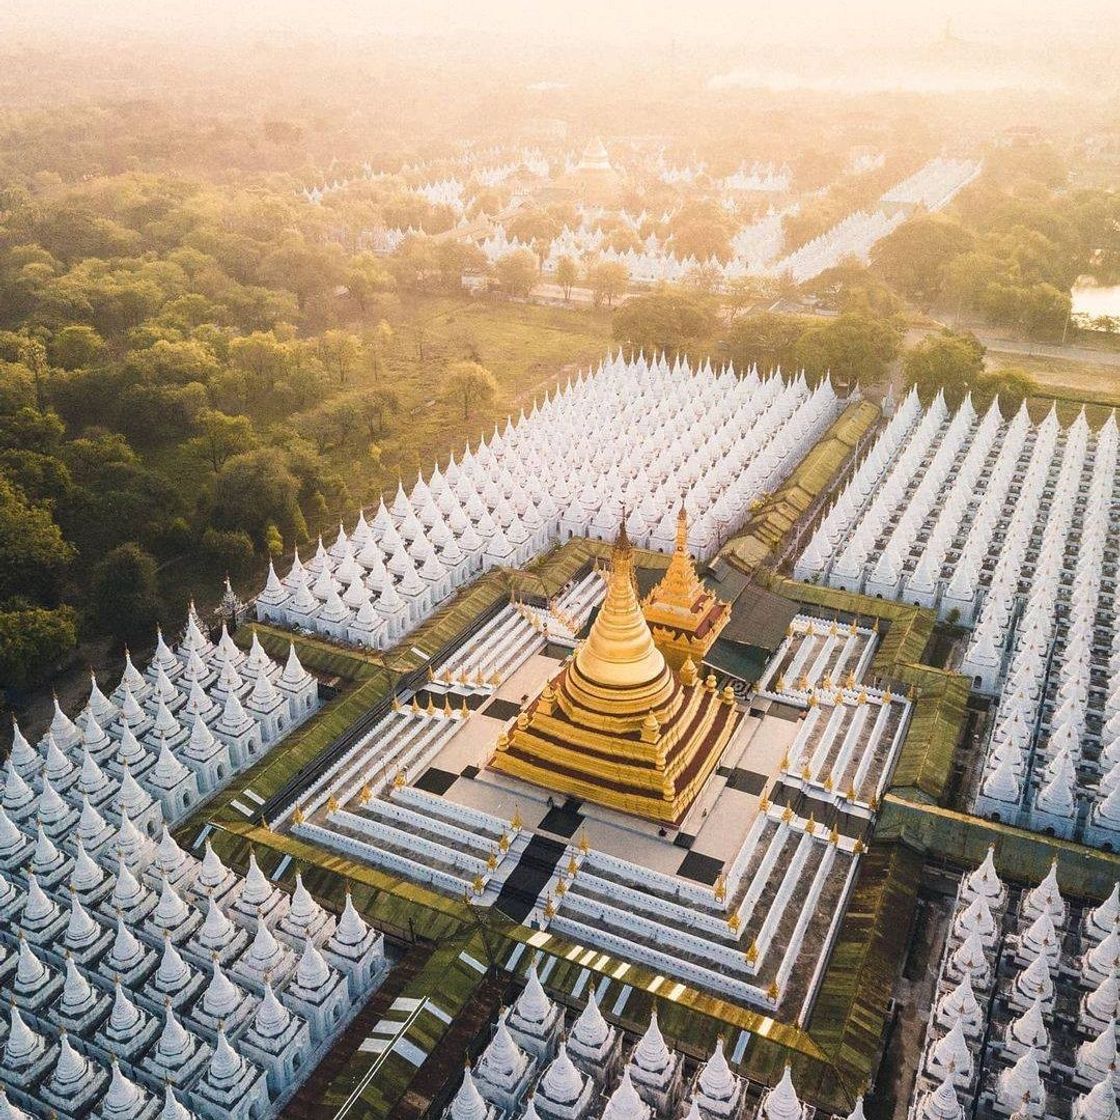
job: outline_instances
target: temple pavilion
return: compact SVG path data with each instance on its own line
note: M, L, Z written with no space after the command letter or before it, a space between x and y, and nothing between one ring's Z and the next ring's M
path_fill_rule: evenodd
M729 605L719 600L701 582L688 548L688 524L686 507L682 504L678 514L674 553L664 577L650 592L642 604L643 614L651 630L654 641L671 668L679 670L689 658L696 664L700 663L729 619Z
M715 767L737 724L740 716L730 692L717 695L714 676L702 682L695 663L689 658L674 672L657 646L636 593L633 549L623 524L612 552L605 599L586 639L558 675L523 709L509 733L500 734L491 767L546 788L647 818L678 825ZM671 596L663 593L661 601L668 604Z

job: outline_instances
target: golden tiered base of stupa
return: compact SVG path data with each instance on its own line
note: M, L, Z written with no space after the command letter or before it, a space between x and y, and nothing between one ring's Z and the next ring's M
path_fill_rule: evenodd
M685 661L679 674L673 672L655 645L639 604L634 584L632 551L623 531L613 551L606 598L588 636L569 663L520 714L509 734L500 736L490 765L495 769L547 789L662 822L679 825L717 763L738 722L739 713L730 690L717 695L714 678L702 683L692 660Z
M700 580L688 550L686 513L682 505L678 518L675 552L663 578L650 592L643 603L643 612L656 644L672 668L678 669L689 659L699 665L730 617L728 606L713 595Z

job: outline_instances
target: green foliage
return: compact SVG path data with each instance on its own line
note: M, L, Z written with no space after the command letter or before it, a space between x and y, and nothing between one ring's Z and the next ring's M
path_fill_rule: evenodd
M0 679L8 689L24 689L41 683L53 667L75 648L77 637L76 616L73 608L62 606L54 609L31 607L8 610L0 609Z
M306 534L306 527L298 502L299 482L290 469L285 454L276 448L265 448L232 456L224 465L215 480L210 521L217 527L230 530L243 529L263 546L269 525L279 526L282 532L301 538Z
M725 263L731 256L730 240L736 231L735 218L716 203L707 201L687 202L673 217L670 222L671 245L676 256L685 261L691 258L701 265L712 259Z
M497 383L492 373L476 362L468 361L454 363L448 370L443 381L443 393L446 400L461 411L462 420L468 419L476 409L489 405L497 394Z
M953 259L970 250L974 241L973 236L956 221L938 215L921 215L903 224L889 234L875 247L874 260L876 272L899 292L923 306L928 306L941 295L944 285L946 268Z
M797 364L812 378L820 378L829 373L841 385L851 385L861 381L866 384L880 382L885 378L888 367L899 353L903 332L901 324L895 321L860 315L849 312L830 320L815 323L806 330L796 345Z
M65 541L48 505L31 502L9 482L0 476L0 604L17 597L49 603L57 600L66 568L73 555L73 548Z
M797 345L810 322L807 317L770 312L737 317L719 343L721 357L733 363L740 373L746 373L755 363L761 373L765 374L780 367L788 372L796 367Z
M928 404L940 391L944 391L946 402L954 410L983 373L985 349L973 335L944 331L939 334L929 335L907 352L903 364L906 385L916 385L920 396Z
M195 426L199 433L188 442L187 446L208 464L215 473L219 472L229 458L252 449L257 442L251 421L245 416L230 416L216 409L203 409L196 418Z
M254 543L244 530L221 530L210 528L204 532L202 539L202 548L206 563L215 572L235 578L243 576L250 570L254 559ZM275 526L267 526L265 534L266 542L269 527L275 531Z
M607 260L595 263L587 270L586 281L592 292L594 302L597 307L605 304L609 307L625 292L629 282L629 273L625 265L620 262Z
M143 645L150 641L159 618L160 604L158 593L157 570L155 559L139 545L132 542L112 548L94 568L92 610L101 629L124 644Z
M557 262L555 274L555 281L563 290L565 300L569 300L573 286L578 282L580 272L578 264L571 256L561 256Z
M105 347L104 341L94 328L85 324L71 324L62 328L54 334L48 347L48 355L52 364L66 370L71 370L87 367L94 364L102 357Z
M526 250L518 250L499 259L494 266L494 276L503 293L513 297L526 298L539 278L538 263L534 255Z
M630 299L615 311L612 322L612 336L634 352L644 351L647 356L663 353L673 357L709 337L715 328L716 317L708 303L690 294L664 290Z

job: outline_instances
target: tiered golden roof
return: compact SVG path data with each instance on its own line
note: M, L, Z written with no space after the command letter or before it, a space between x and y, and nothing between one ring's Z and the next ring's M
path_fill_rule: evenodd
M500 736L492 767L546 788L661 821L679 823L719 759L740 717L734 702L716 694L714 677L701 683L694 663L688 660L677 675L669 668L645 621L635 588L633 552L623 528L613 549L606 597L588 636L565 667L520 714L509 734Z
M652 631L654 641L672 667L678 668L689 658L698 663L702 660L729 619L728 605L717 599L699 579L687 544L687 516L683 503L678 515L675 550L664 577L650 592L643 603L643 613Z

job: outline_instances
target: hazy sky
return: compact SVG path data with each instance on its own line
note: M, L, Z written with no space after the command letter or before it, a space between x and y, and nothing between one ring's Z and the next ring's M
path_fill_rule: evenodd
M1059 5L1041 0L564 0L184 0L9 0L0 6L0 26L8 36L48 29L67 37L128 29L178 36L190 29L206 36L268 31L310 33L327 37L375 33L402 34L491 33L536 40L551 37L615 40L756 38L761 41L860 39L867 41L904 41L915 35L930 37L950 18L956 34L1003 37L1009 40L1068 38L1085 33L1114 35L1118 0L1069 0Z

